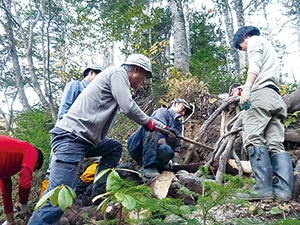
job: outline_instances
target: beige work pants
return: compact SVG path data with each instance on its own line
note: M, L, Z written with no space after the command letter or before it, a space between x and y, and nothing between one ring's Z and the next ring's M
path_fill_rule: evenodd
M286 105L281 97L277 92L270 88L266 87L259 90L251 92L251 106L248 110L243 113L243 143L246 150L249 145L255 145L266 146L268 150L271 155L285 150L283 145L285 130L283 122L287 115L287 109Z

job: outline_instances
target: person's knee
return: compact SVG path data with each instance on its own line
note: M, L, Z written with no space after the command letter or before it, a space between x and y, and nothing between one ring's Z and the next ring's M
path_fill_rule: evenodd
M173 158L175 154L171 147L169 145L165 144L160 144L158 150L158 161L166 164L167 162L168 164L169 160Z

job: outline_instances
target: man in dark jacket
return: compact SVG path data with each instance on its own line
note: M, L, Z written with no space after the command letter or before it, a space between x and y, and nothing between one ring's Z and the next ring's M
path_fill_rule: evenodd
M181 150L181 140L174 138L168 138L167 135L161 134L157 132L148 132L141 126L135 133L128 138L127 148L132 158L141 166L142 166L141 173L143 177L148 178L154 177L159 175L159 171L161 172L171 159L175 164L179 163L179 154ZM182 131L182 123L180 119L183 116L187 116L191 114L192 110L192 106L188 102L183 99L174 99L171 104L171 106L169 109L163 108L158 109L152 114L152 118L159 121L165 125L171 130L178 135L180 135Z

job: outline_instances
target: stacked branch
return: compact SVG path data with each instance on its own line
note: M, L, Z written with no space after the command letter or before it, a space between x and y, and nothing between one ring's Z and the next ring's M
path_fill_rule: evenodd
M242 129L242 112L240 112L235 116L226 124L224 123L225 119L225 115L224 110L228 108L229 105L238 101L240 99L237 97L233 97L224 101L223 103L211 116L203 125L200 130L200 135L196 138L202 138L208 126L218 115L222 114L221 124L222 124L220 132L221 136L215 145L214 150L211 155L209 159L204 166L209 168L214 161L219 161L219 166L216 175L216 182L220 184L222 183L222 177L225 172L226 166L228 159L229 154L232 153L236 161L238 168L238 172L241 176L243 173L243 169L241 165L240 160L233 146L238 135L238 134ZM194 174L197 176L202 176L201 171L198 171Z
M199 142L202 140L208 127L216 118L219 115L225 110L227 109L230 104L235 103L239 101L239 97L230 97L224 101L204 123L200 129L198 134L194 141ZM192 144L188 147L188 151L185 158L184 163L184 164L188 164L189 163L191 158L195 158L195 156L199 156L198 155L196 151L199 150L199 147L193 144ZM215 146L212 155L215 155L219 147L220 142L225 138L225 143L227 139L226 137L229 135L234 135L235 133L234 131L230 131L221 136L221 137ZM208 164L207 162L205 167L209 167L209 165L213 162L214 158L213 156ZM226 127L227 131L228 130L228 126L233 122L231 120ZM220 147L221 148L226 147L226 146L223 142ZM201 176L200 172L196 174L200 176ZM222 127L221 130L224 130ZM221 132L222 135L222 131Z

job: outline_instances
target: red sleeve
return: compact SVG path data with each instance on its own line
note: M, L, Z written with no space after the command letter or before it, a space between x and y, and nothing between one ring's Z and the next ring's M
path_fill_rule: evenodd
M27 204L30 192L32 179L32 170L29 168L25 166L23 166L20 171L19 178L19 195L20 203L23 204Z
M9 178L8 178L1 180L0 181L0 185L2 196L3 201L4 209L5 214L12 213L13 211L12 194L12 184L10 176Z

